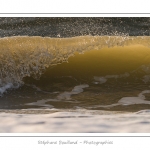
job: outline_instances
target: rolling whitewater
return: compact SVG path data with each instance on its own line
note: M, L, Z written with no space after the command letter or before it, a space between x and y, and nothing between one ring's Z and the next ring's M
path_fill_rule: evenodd
M150 48L149 25L149 18L0 18L0 31L1 35L0 42L0 108L2 120L7 121L3 116L21 126L23 130L17 130L15 125L12 125L11 129L2 127L1 132L92 132L148 132L150 105ZM23 122L29 123L34 122L33 129L35 127L42 118L43 126L39 131L32 129L30 131ZM62 124L65 124L66 130L58 124L56 118L66 118L66 121L61 120ZM86 131L84 128L85 126L95 119L100 121L95 124L90 124ZM136 131L133 125L132 118L141 130ZM71 122L74 122L78 129L71 129ZM48 130L44 128L47 124L51 124L53 128ZM120 121L121 120L129 126L122 128ZM114 120L108 128L109 120ZM31 122L25 117L34 118ZM85 123L80 123L81 118L85 120ZM19 116L16 114L22 114L22 117L18 120ZM47 117L53 118L50 121ZM118 122L118 128L115 126ZM39 120L37 113L41 119ZM102 126L103 123L107 126ZM145 120L147 123L143 123Z

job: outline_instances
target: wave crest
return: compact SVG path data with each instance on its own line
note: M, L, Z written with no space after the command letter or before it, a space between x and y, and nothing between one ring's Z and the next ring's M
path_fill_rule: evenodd
M40 37L19 36L15 37L6 37L0 39L0 78L1 80L0 85L1 89L0 91L1 95L5 90L2 90L2 88L7 89L10 87L17 87L23 83L22 79L27 76L32 76L38 79L44 71L44 70L50 66L59 64L63 62L67 62L69 57L74 55L76 53L74 52L83 53L90 50L99 50L105 47L124 46L140 44L149 47L150 45L150 38L145 36L143 37L116 36L84 36L68 38L60 38ZM3 88L9 84L13 84L7 88Z

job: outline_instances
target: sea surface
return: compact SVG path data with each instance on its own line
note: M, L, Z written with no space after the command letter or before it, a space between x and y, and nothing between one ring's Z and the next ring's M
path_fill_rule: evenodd
M36 18L32 17L20 18L3 18L0 18L0 118L1 122L0 127L0 132L10 133L11 132L61 132L72 132L80 133L84 132L91 133L129 132L146 132L150 133L150 39L150 18L138 17L130 18L126 17L122 18L116 17L108 18L94 17L92 18L88 17L84 18L80 17L54 18L56 17Z

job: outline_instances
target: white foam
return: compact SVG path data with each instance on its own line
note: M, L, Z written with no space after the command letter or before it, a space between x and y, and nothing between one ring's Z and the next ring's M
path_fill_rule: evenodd
M14 88L18 88L20 86L18 85L14 85L11 83L7 83L5 84L1 87L0 88L0 96L9 89Z
M74 87L71 92L65 92L61 94L60 93L57 97L57 99L63 100L61 99L67 99L67 100L71 99L71 95L79 94L79 93L83 92L83 88L89 87L89 85L85 84L81 85L79 85Z
M98 82L94 82L95 84L99 84L97 83L102 84L104 83L108 80L104 77L99 77L95 76L94 79L95 81L99 81Z
M150 90L145 90L143 91L140 93L139 93L137 97L124 97L119 100L118 103L116 103L109 105L99 105L88 107L89 108L93 108L104 107L104 108L117 106L120 105L127 105L142 104L150 104L150 101L146 100L145 99L145 95L143 94L150 93Z
M28 103L25 105L36 106L40 106L48 108L53 108L53 106L45 103L51 100L49 99L47 100L39 100L36 102Z
M118 104L122 105L126 105L141 104L150 104L150 101L145 100L145 98L144 94L149 93L150 93L150 90L145 90L141 92L138 96L139 97L127 97L121 98L118 102Z
M118 101L118 104L123 105L127 105L140 104L150 104L150 101L148 101L144 100L139 97L125 97Z
M150 75L147 75L143 76L143 80L142 78L143 82L148 83L150 80Z
M116 133L131 133L135 132L140 133L149 133L150 131L150 111L144 111L144 113L140 112L135 113L119 114L115 114L110 112L109 114L93 115L87 112L83 113L79 112L69 112L65 111L67 112L59 112L48 114L22 114L4 113L0 113L0 118L1 122L0 127L0 132L9 133L15 133L19 132L21 133L25 132L32 133L65 133L91 133L93 132L98 133L102 132L103 133L111 133L109 132Z
M95 84L99 84L97 83L101 84L106 83L108 79L112 79L110 78L116 79L126 77L130 76L129 75L129 73L123 73L125 74L115 75L107 75L103 77L102 76L98 77L99 76L94 76L94 80L98 82L94 82Z

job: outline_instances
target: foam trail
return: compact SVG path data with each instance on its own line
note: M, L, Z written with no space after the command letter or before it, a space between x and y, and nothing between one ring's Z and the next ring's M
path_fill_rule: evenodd
M39 100L36 102L28 103L25 105L36 106L41 106L47 108L53 108L53 106L45 103L52 101L53 101L57 102L55 101L66 100L71 100L71 95L78 94L84 91L83 90L83 89L88 87L90 86L86 84L82 84L82 85L75 86L72 90L71 92L64 92L60 94L54 99Z
M65 92L57 96L57 99L62 100L63 99L70 100L71 99L71 95L78 94L82 92L83 92L83 88L86 88L90 86L86 84L82 84L84 85L75 86L71 92Z
M104 77L102 77L94 76L94 80L98 82L94 82L95 84L99 84L97 83L101 84L106 83L108 79L116 79L125 77L129 77L129 73L124 73L126 74L116 75L107 75Z
M119 100L118 103L116 103L109 105L99 105L88 107L89 108L95 108L104 107L105 108L110 107L114 107L120 105L127 105L142 104L150 104L150 101L146 100L145 101L145 97L144 94L149 93L150 93L150 90L146 90L142 91L137 97L124 97Z

